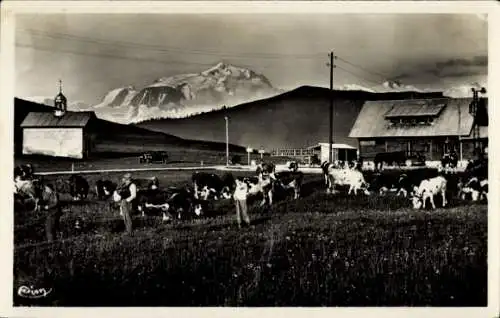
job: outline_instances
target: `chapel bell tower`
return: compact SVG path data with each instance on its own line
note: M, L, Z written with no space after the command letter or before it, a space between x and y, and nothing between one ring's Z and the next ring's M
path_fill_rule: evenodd
M67 98L63 95L62 90L62 82L63 81L59 80L59 92L54 99L55 113L56 116L63 116L64 114L67 110Z

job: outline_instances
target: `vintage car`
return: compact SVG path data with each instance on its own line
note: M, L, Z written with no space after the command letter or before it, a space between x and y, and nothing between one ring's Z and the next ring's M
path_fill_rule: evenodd
M168 157L167 153L163 151L150 151L143 153L139 158L139 162L142 163L152 163L159 162L164 164L167 163Z

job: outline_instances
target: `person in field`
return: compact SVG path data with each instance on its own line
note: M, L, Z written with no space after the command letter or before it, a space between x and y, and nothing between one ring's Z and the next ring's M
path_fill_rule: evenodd
M247 184L241 176L236 179L236 188L234 192L233 197L235 203L236 211L236 215L238 227L241 228L242 222L243 221L247 227L250 225L250 220L248 215L247 198L249 189Z
M45 225L46 235L48 242L53 242L56 237L59 230L59 222L62 212L61 206L60 205L59 196L52 185L42 185L41 198L39 203L42 210L47 212L46 222Z
M120 193L121 198L120 207L120 212L123 217L125 225L126 231L128 234L132 234L132 215L136 206L137 196L137 185L133 182L132 177L130 173L126 173L123 177L122 182Z

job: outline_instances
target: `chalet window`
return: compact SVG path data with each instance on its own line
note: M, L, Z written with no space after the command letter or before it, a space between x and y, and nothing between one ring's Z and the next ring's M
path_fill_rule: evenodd
M430 100L410 100L406 101L395 103L391 109L385 114L385 117L388 121L388 127L408 127L415 126L432 125L433 119L434 118L438 117L446 106L446 103L438 102Z
M431 147L431 143L429 142L427 142L424 146L424 151L426 152L430 152Z
M360 142L360 146L374 146L376 145L376 141L374 140L361 140Z

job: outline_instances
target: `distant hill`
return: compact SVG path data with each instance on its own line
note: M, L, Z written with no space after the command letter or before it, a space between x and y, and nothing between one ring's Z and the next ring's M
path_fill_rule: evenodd
M224 116L229 116L229 140L233 143L254 148L264 147L267 151L273 148L294 147L304 147L320 142L328 142L329 130L329 103L330 89L308 86L303 86L294 90L269 98L243 104L229 108L201 114L186 118L149 120L136 124L136 126L155 131L167 133L189 139L199 139L219 141L225 141L225 123ZM400 92L375 93L359 90L335 90L334 95L334 142L357 146L357 141L347 137L354 122L365 101L372 100L390 100L435 97L442 97L442 93Z
M96 151L102 153L108 154L113 153L117 154L135 153L147 150L154 150L158 149L167 150L202 150L224 152L226 148L225 142L221 143L210 141L184 139L173 135L160 132L150 131L146 129L129 125L125 125L112 122L101 119L97 120L96 129L99 136L96 146ZM52 112L54 107L40 104L17 98L15 98L14 125L14 142L15 154L20 155L22 152L22 132L20 125L29 112ZM230 150L236 152L246 152L244 147L230 144Z

